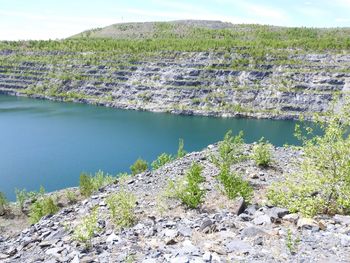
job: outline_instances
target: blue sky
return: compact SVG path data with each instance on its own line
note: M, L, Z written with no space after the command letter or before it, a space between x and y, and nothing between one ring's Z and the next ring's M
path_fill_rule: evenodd
M120 22L167 21L182 19L199 19L218 20L235 23L254 23L287 26L330 27L350 27L350 0L219 0L215 1L203 0L123 0L56 0L0 0L0 40L37 39L49 39L64 38L90 28L101 27Z

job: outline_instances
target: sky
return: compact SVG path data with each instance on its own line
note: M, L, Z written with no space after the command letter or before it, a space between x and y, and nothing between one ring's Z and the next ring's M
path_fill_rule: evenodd
M65 38L85 30L98 27L103 27L111 24L125 22L166 21L185 19L221 20L225 22L240 23L253 23L283 26L328 27L350 27L350 0L218 0L214 1L202 0L69 0L0 0L0 40L52 39L58 39Z

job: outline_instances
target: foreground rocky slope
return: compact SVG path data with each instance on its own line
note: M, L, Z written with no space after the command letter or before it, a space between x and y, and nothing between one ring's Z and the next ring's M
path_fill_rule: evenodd
M0 259L5 262L155 262L349 262L350 254L350 217L337 215L333 217L321 216L314 219L305 219L296 214L290 214L286 209L266 206L264 195L266 187L273 181L282 180L285 174L295 172L295 162L299 162L302 154L291 149L277 148L273 150L274 162L271 167L264 169L259 168L250 160L243 161L230 168L241 173L254 187L255 195L253 205L245 206L240 200L232 201L227 200L218 189L218 183L216 179L217 169L210 161L210 156L217 151L216 146L209 146L206 150L189 154L162 167L156 171L143 173L104 188L90 198L62 210L54 216L44 218L38 223L23 231L14 238L0 237ZM204 167L203 174L206 180L203 186L208 190L205 202L199 210L187 209L176 200L164 198L162 194L169 181L183 175L193 162L199 163ZM136 210L137 222L133 227L117 230L113 227L105 200L110 193L118 192L121 188L131 190L137 197L137 206ZM98 207L100 232L93 237L91 249L87 249L72 238L72 232L91 211L94 206ZM250 153L252 147L247 145L246 154Z

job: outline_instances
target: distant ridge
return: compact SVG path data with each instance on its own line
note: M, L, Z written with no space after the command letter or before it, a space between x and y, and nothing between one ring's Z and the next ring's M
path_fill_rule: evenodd
M72 38L79 38L83 37L96 38L114 38L118 39L133 38L148 38L157 36L157 34L169 34L173 36L179 35L180 36L184 36L190 34L192 30L196 28L213 29L231 29L235 27L235 25L231 23L227 22L207 20L175 20L177 21L163 22L141 22L119 23L115 24L102 28L97 28L84 31L71 37Z
M90 29L69 37L74 39L81 38L98 38L121 39L139 39L162 38L184 38L199 37L220 38L229 35L233 33L237 36L245 40L254 39L265 32L276 33L277 35L273 38L285 38L294 37L297 32L296 37L305 37L310 39L314 36L318 37L327 35L331 38L340 36L343 37L350 34L350 28L317 28L295 27L288 27L254 24L234 24L229 22L225 22L212 20L177 20L165 22L139 22L117 23L106 27Z

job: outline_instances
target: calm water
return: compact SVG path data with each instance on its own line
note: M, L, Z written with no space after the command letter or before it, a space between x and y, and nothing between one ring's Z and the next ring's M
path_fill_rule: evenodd
M183 138L185 142L185 149L189 151L198 150L221 139L226 131L231 128L234 132L244 130L246 142L252 142L263 136L275 145L292 144L297 143L293 135L295 122L289 121L281 121L242 119L225 119L205 117L181 116L167 114L131 111L122 110L78 104L46 101L0 95L0 191L4 192L9 199L14 199L14 188L24 188L28 190L38 190L41 184L48 191L78 185L80 171L84 171L92 173L100 169L109 173L115 174L122 171L128 171L131 164L140 156L150 162L163 152L175 153L177 149L178 138Z

